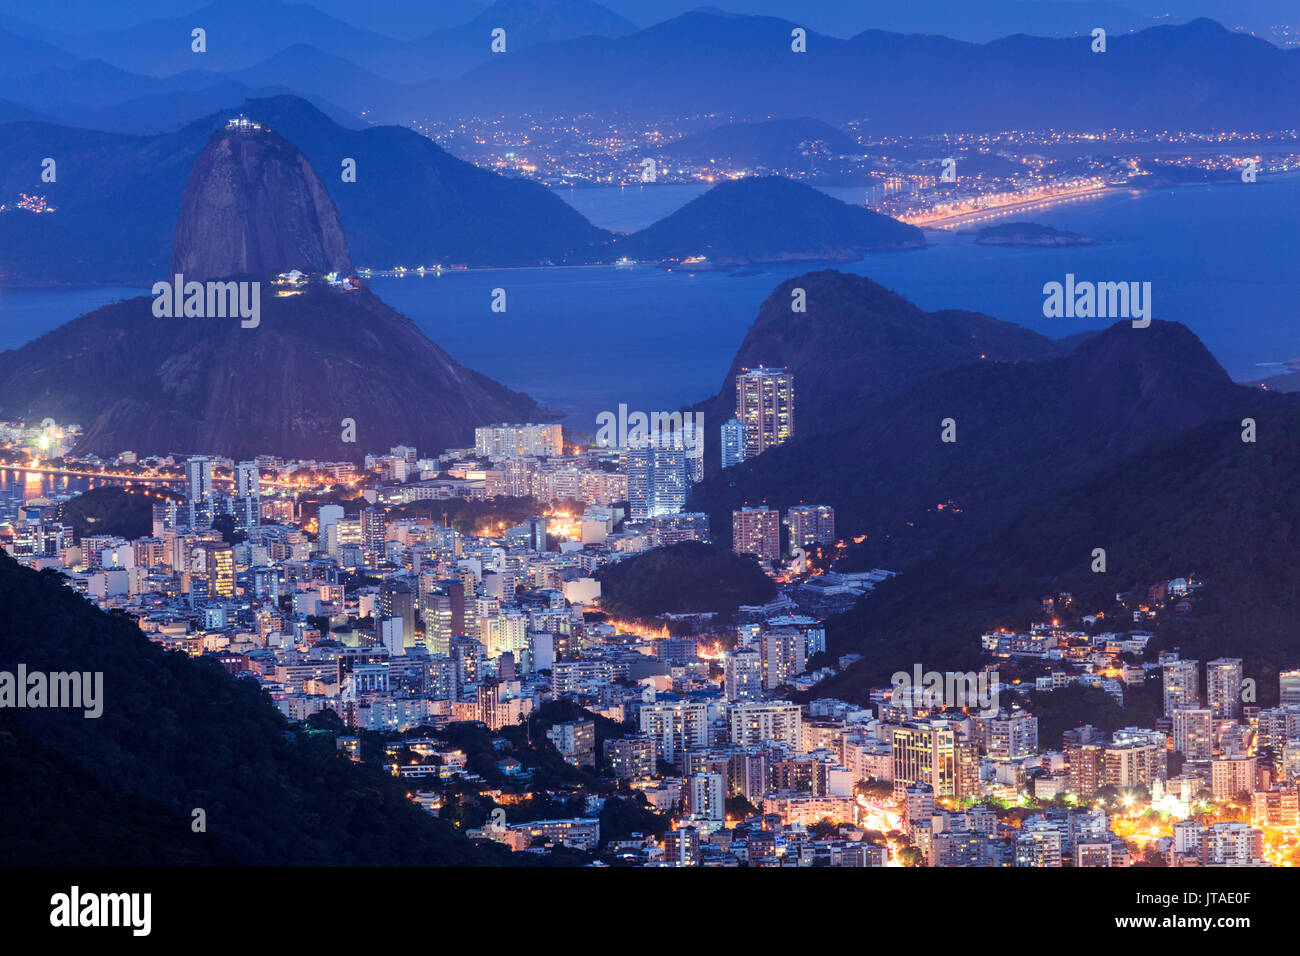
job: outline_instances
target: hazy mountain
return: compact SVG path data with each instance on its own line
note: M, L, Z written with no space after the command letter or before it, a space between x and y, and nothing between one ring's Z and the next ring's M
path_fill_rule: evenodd
M0 74L27 75L47 66L67 65L72 58L101 59L125 70L160 77L198 70L217 73L248 70L295 46L312 46L330 57L349 60L356 66L339 67L336 75L320 78L335 85L343 81L342 74L360 67L395 81L412 82L437 77L454 77L491 59L492 29L506 29L508 54L534 45L592 35L620 36L635 32L635 25L591 0L499 0L488 7L459 3L461 14L406 42L329 15L313 5L257 0L218 0L194 12L86 34L46 34L59 41L57 46L34 39L38 33L15 30L14 42L28 48L16 68L0 69ZM206 51L193 51L191 31L198 27L206 30ZM0 32L0 53L6 49L5 34Z
M0 196L36 191L58 207L56 213L39 216L16 212L0 214L0 274L10 283L75 282L153 282L165 273L185 179L214 129L241 112L270 126L300 148L320 173L342 219L357 265L382 266L464 262L474 265L534 265L544 261L590 261L609 238L541 184L507 178L456 159L425 137L397 126L347 130L299 97L247 101L168 135L126 136L33 123L10 124L0 131ZM41 159L58 156L58 182L40 183ZM357 182L342 183L339 166L345 156L357 160Z
M425 0L369 0L364 7L359 7L350 0L315 0L314 5L325 12L345 21L405 40L417 39L433 31L462 25L480 14L488 5L487 0L437 0L436 4Z
M718 184L669 216L618 242L618 249L634 259L675 259L703 255L714 265L734 265L761 262L810 260L819 261L852 261L868 250L916 248L925 245L922 230L861 207L852 206L804 184L781 177L748 177Z
M794 17L817 29L838 36L850 36L869 28L905 33L934 33L979 43L1010 35L1067 36L1086 34L1097 25L1116 33L1151 26L1153 17L1139 13L1131 2L1108 3L1085 0L931 0L923 5L898 4L887 0L858 0L849 6L822 0L805 0ZM746 6L747 11L777 16L793 16L796 8L780 0Z
M160 78L124 69L102 59L80 60L70 65L53 67L29 76L7 78L0 84L9 98L47 110L57 110L63 108L87 108L111 106L129 99L166 92L192 91L210 86L221 80L218 76L200 71L194 71L165 78Z
M635 25L592 0L498 0L466 24L433 32L410 43L402 50L370 65L388 76L409 82L436 76L446 78L458 76L493 59L542 44L588 36L621 37L635 32ZM499 28L506 31L506 52L497 55L491 50L492 31Z
M380 57L402 49L402 42L337 19L308 4L281 3L276 0L218 0L190 14L168 17L118 29L104 30L67 40L69 50L83 57L102 59L124 69L155 76L166 76L191 70L230 71L250 67L295 44L309 44L334 55L353 58ZM192 52L191 31L197 27L206 30L206 53Z
M458 365L405 318L364 289L344 291L319 284L283 298L268 281L283 268L317 272L349 267L348 251L337 214L319 178L300 151L272 131L222 130L212 136L189 176L181 206L171 271L190 281L230 277L261 282L260 313L249 328L236 317L159 316L148 296L119 302L73 320L17 350L0 353L0 407L15 418L52 416L85 424L77 451L113 454L128 448L146 454L200 450L238 458L267 452L290 457L357 458L361 450L407 442L430 451L469 443L475 426L502 420L536 420L543 412L532 400ZM343 420L355 421L356 443L343 440Z
M472 21L404 43L359 31L339 33L342 24L307 8L268 4L270 20L242 21L233 34L221 33L227 54L193 54L175 39L179 21L160 21L122 31L97 46L87 40L78 51L134 73L161 77L162 90L144 90L142 80L110 76L75 87L54 72L0 79L0 97L38 111L120 103L158 92L193 91L233 81L261 90L282 87L331 102L378 122L409 122L414 117L453 117L475 112L488 114L614 112L643 119L710 113L765 121L774 116L809 116L833 125L866 118L868 132L907 133L1064 128L1281 129L1292 121L1285 105L1300 97L1300 50L1283 50L1259 38L1232 32L1209 20L1110 35L1106 53L1092 53L1088 33L1069 38L1009 37L980 45L941 37L869 30L846 40L810 32L806 54L790 50L791 21L696 10L641 31L589 0L501 0ZM124 59L115 52L156 46L179 51L164 64ZM237 15L248 0L223 0L209 8L217 19ZM507 53L490 52L491 31L497 27L507 30ZM229 36L262 31L230 54ZM127 125L138 130L143 117L132 114ZM286 17L294 28L275 28Z
M929 36L867 31L847 40L809 33L806 54L791 53L791 21L700 10L618 39L588 38L539 46L486 64L449 85L439 113L478 111L620 112L646 116L715 113L754 117L811 115L833 124L866 117L871 131L911 133L1018 129L1177 128L1282 129L1293 122L1288 106L1300 96L1300 51L1285 51L1254 37L1231 33L1208 19L1110 37L1106 54L1091 53L1091 38L1052 39L1017 36L982 45Z
M128 10L118 5L110 9L98 0L48 0L42 9L43 17L58 25L58 30L32 21L31 5L21 0L0 0L0 27L25 36L39 37L57 46L67 43L70 36L112 29L120 29L174 16L176 5L172 0L134 0ZM473 18L487 6L486 0L372 0L362 6L348 0L313 0L311 7L356 27L369 29L401 40L426 34L432 30L461 24Z
M35 121L48 122L49 118L40 115L27 108L6 100L0 99L0 124L28 121Z
M334 103L355 114L391 109L391 103L401 99L399 90L392 82L381 78L344 58L330 54L310 45L298 44L284 49L264 61L242 70L231 73L229 77L251 87L283 87L296 93L311 93Z
M727 168L747 170L762 166L773 168L796 168L806 161L803 157L810 149L835 155L856 155L864 152L851 137L835 127L816 119L804 117L749 123L732 123L685 137L664 147L661 152L672 159L701 163L717 162Z
M66 67L54 67L30 76L0 78L0 94L52 121L67 125L125 133L173 132L187 124L251 97L267 97L297 91L337 122L354 128L367 125L313 91L328 88L342 91L361 108L375 100L374 87L366 84L364 71L310 48L291 48L272 60L236 74L193 70L162 78L127 71L100 60L81 61ZM316 56L302 54L300 50L312 50Z
M235 81L223 81L211 86L191 91L162 92L128 100L109 106L87 109L68 106L58 110L58 122L67 125L145 135L177 132L196 121L249 99L261 99L291 95L291 90L285 85L251 86ZM307 94L300 97L338 124L349 129L360 129L370 125L335 104L313 94Z
M1095 25L1118 31L1149 26L1155 16L1169 16L1169 6L1161 0L1119 0L1115 3L1092 0L928 0L923 4L901 4L893 0L855 0L851 3L828 0L744 0L743 12L755 15L793 18L806 27L836 37L849 37L870 27L900 32L940 33L959 39L981 42L1018 33L1041 35L1070 35ZM666 20L702 6L696 0L605 0L607 6L642 24ZM1216 6L1221 13L1230 8L1231 0L1205 0L1195 15L1214 16ZM740 4L727 4L726 9L742 8ZM1286 0L1262 0L1266 3L1282 3Z
M0 78L28 75L56 67L73 65L76 57L47 43L0 28Z

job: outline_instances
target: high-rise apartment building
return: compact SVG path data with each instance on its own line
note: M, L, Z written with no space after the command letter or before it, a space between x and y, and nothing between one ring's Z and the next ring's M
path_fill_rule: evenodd
M1102 770L1101 785L1125 789L1140 786L1149 786L1157 779L1164 779L1167 775L1166 745L1164 735L1152 732L1145 740L1134 737L1122 738L1118 733L1115 740L1105 745L1102 757Z
M733 522L733 551L738 554L751 554L761 562L772 564L780 559L779 512L764 506L742 508L732 512Z
M1210 708L1178 708L1172 714L1172 733L1174 750L1182 754L1189 760L1209 760L1213 755L1214 731L1214 716Z
M668 762L673 761L677 755L687 750L705 748L708 742L708 727L707 704L701 701L667 700L662 699L640 706L640 728L655 744L657 757Z
M684 509L691 484L689 455L686 449L660 446L656 444L647 444L640 447L630 448L627 453L628 491L630 517L634 520L651 518L678 513Z
M1220 658L1208 662L1206 666L1206 703L1216 720L1234 720L1241 716L1243 673L1243 664L1241 659L1233 658Z
M562 429L560 424L500 424L475 428L476 455L485 458L547 457L561 455L563 451Z
M730 702L762 700L764 686L763 675L763 663L761 654L753 650L737 650L727 655L724 666L724 684L726 699Z
M1300 705L1300 669L1279 672L1279 706Z
M210 528L215 511L213 484L213 461L203 456L196 456L187 460L185 466L189 525L191 529L200 530Z
M695 819L722 822L725 817L726 780L720 772L703 772L689 775L685 780L683 797L687 813Z
M728 717L732 742L740 746L759 746L773 742L782 743L797 751L802 746L802 711L798 704L780 701L753 701L739 703L729 708Z
M260 482L259 468L254 460L237 463L235 470L235 495L233 501L234 507L235 529L247 531L259 526L261 515Z
M835 540L835 520L834 509L827 505L798 505L788 509L785 520L789 533L789 548L792 554L796 547L809 550L820 545L832 545Z
M206 580L208 596L214 598L233 598L235 594L235 575L234 552L232 546L219 542L204 541L196 546L192 555L193 567Z
M596 763L595 752L595 725L593 721L573 721L554 724L546 733L547 738L551 741L567 763L577 767L594 767Z
M1038 752L1038 719L1024 710L1017 709L1009 712L1002 712L988 721L988 731L987 748L989 757L996 760L1019 760L1027 758Z
M721 467L725 469L740 464L744 459L744 427L738 418L733 417L720 426L721 458Z
M368 507L361 512L361 543L365 551L367 563L373 568L384 562L386 552L387 523L385 509L378 507Z
M806 671L807 649L805 634L796 627L785 627L763 631L758 643L762 661L764 686L769 689L774 689L790 682Z
M785 370L759 367L752 369L742 369L736 380L736 416L742 426L744 434L744 458L749 459L790 439L794 434L794 395L793 376Z
M1211 766L1211 790L1216 801L1234 801L1240 794L1252 795L1256 787L1257 759L1252 756L1213 759Z
M652 776L655 770L655 744L644 734L605 740L603 747L605 758L609 765L611 774L618 780L628 780Z
M1162 666L1164 714L1169 717L1178 708L1196 708L1200 705L1198 660L1171 659L1165 661Z
M933 788L935 796L954 796L960 799L974 796L978 788L978 753L976 745L965 738L955 726L945 721L925 721L905 724L894 728L892 734L895 793L903 793L909 784L924 783Z

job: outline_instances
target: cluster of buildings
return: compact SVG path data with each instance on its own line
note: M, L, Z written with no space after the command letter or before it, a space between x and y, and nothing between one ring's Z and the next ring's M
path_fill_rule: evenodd
M1076 630L1060 623L1074 602L1068 593L1042 599L1047 621L1022 634L996 630L981 637L986 667L964 677L990 691L978 699L928 696L899 685L872 690L862 703L826 698L792 701L860 658L827 656L825 618L855 602L891 572L797 574L798 552L834 541L834 510L817 504L785 511L789 549L781 549L778 511L761 506L734 513L736 549L771 564L778 596L724 620L695 617L672 629L610 619L599 611L601 568L652 548L710 537L707 517L683 511L642 515L633 506L632 448L568 448L557 424L503 424L477 429L475 446L424 458L409 445L366 457L363 464L210 458L77 463L160 480L147 490L152 520L148 533L134 538L73 530L60 519L67 498L41 485L3 503L0 544L27 566L61 570L71 586L102 607L126 612L158 645L217 660L240 679L255 681L293 721L330 710L347 729L339 748L359 760L358 736L371 731L414 758L389 764L421 806L440 812L446 786L477 788L506 808L535 798L526 754L511 754L502 734L555 700L576 703L587 717L551 725L535 742L591 776L583 814L543 819L489 818L470 835L532 853L559 846L639 865L1030 866L1255 865L1287 859L1300 826L1300 671L1282 672L1277 706L1259 707L1239 659L1188 660L1171 650L1148 656L1149 630L1099 631L1103 615L1087 615ZM1127 692L1160 682L1163 714L1152 726L1101 731L1087 723L1046 741L1020 692L1052 693L1074 684L1097 687L1123 706ZM536 498L536 513L466 529L404 506L429 498L483 500ZM439 734L466 722L480 724L503 746L496 764L506 785L481 779ZM597 783L665 819L667 833L601 834ZM1181 609L1200 582L1176 579L1119 599L1136 627ZM61 434L6 426L5 437L33 450Z

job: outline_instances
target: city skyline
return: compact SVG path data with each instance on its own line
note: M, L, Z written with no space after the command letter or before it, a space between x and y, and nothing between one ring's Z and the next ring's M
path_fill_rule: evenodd
M993 930L1241 929L1286 923L1273 872L1300 865L1300 568L1300 390L1294 220L1300 213L1300 23L1271 1L1241 14L1217 0L977 0L928 6L741 0L724 10L641 0L256 3L58 2L41 16L0 0L0 757L0 861L19 877L0 910L55 933L78 926L170 939L196 899L226 900L230 872L242 881L231 926L280 943L299 919L337 908L330 932L373 940L377 907L462 923L502 904L499 934L567 915L623 935L635 924L626 905L634 869L754 870L713 876L692 914L758 924L746 883L790 867L844 891L844 869L925 870L879 877L891 910L866 917L873 939L912 938L939 909ZM985 868L1010 910L962 892L970 868Z

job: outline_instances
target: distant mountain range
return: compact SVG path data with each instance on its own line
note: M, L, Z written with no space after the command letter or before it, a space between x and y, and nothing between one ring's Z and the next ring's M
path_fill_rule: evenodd
M592 0L499 0L476 11L462 4L471 19L457 25L446 25L408 42L336 18L309 4L259 0L217 0L191 13L83 34L44 31L27 33L28 50L15 51L26 59L0 69L0 76L28 73L35 68L66 65L75 59L102 60L127 71L159 77L199 70L220 73L250 69L293 46L310 46L333 58L345 58L396 83L453 77L490 60L493 29L506 30L507 52L521 50L533 45L591 35L620 36L636 31L635 25ZM205 30L205 52L192 50L192 29ZM0 31L0 52L8 51L10 40Z
M77 61L77 57L48 43L26 36L17 34L0 26L0 79L7 80L11 78L28 76L48 69L71 66Z
M351 267L340 216L304 155L275 132L224 129L212 135L189 175L175 231L175 248L166 281L179 272L186 282L230 279L259 284L258 314L212 316L213 297L200 295L204 317L180 313L180 304L160 314L148 296L118 302L80 317L15 350L0 353L0 418L38 420L47 416L84 425L78 453L116 454L128 448L143 454L209 452L238 458L270 453L288 457L357 459L364 449L410 442L430 451L472 442L473 427L496 421L539 420L545 413L532 400L456 363L409 321L363 288L346 290L317 283L292 290L270 284L277 273L291 269L317 274ZM345 419L354 423L353 437L347 437Z
M12 79L3 84L7 94L23 104L40 104L38 115L15 115L13 119L37 118L69 126L139 135L176 132L195 121L245 100L285 95L305 86L352 91L356 94L341 98L364 110L371 87L365 80L365 72L337 59L330 67L312 68L327 56L312 48L288 48L260 66L227 75L193 71L161 79L125 71L101 60L86 60L64 67L54 67L31 76ZM303 97L340 124L354 129L370 125L322 96L308 91ZM321 81L301 82L304 76L321 77Z
M1051 38L1017 35L978 44L938 36L867 30L846 39L809 32L806 54L790 51L794 21L698 9L642 30L589 0L501 0L465 25L438 30L409 43L348 26L307 6L220 0L194 15L76 38L63 37L69 48L0 30L0 52L13 51L9 67L0 66L0 98L66 122L124 131L166 131L241 97L290 91L375 122L408 124L423 119L483 115L613 113L643 119L711 113L754 120L808 116L833 124L865 119L868 132L883 134L1002 130L1135 128L1267 130L1290 128L1288 105L1300 95L1300 53L1204 20L1111 34L1105 54L1091 53L1091 17L1074 37ZM211 22L207 54L189 52L189 30L202 19ZM102 61L94 83L76 84L86 62ZM506 53L491 53L491 29L506 29Z
M543 110L568 115L584 112L671 116L713 113L758 117L811 115L832 123L865 118L867 131L879 134L1041 129L1286 129L1292 122L1288 105L1300 94L1300 50L1284 51L1263 40L1230 32L1210 20L1147 29L1135 34L1110 36L1106 53L1091 53L1089 38L1053 39L1017 36L978 45L933 36L892 34L872 29L846 40L809 33L806 54L791 53L791 32L798 24L785 20L696 11L619 39L588 38L542 45L482 66L446 86L448 95L436 114Z

